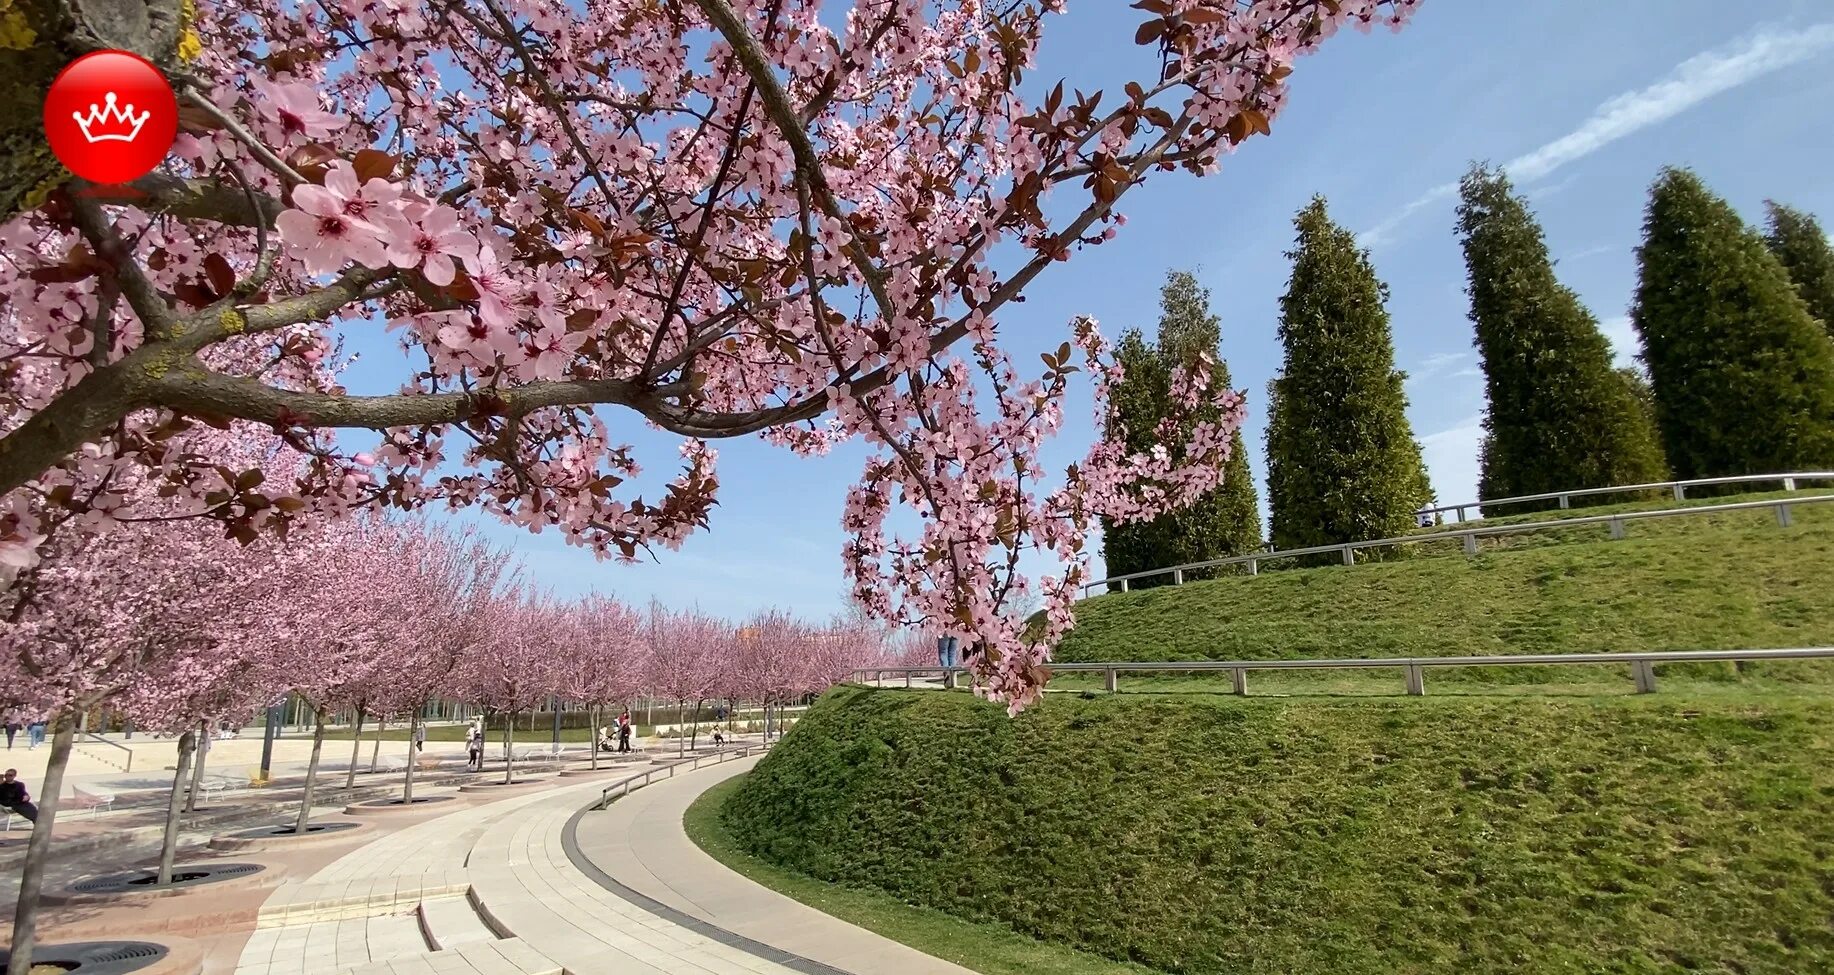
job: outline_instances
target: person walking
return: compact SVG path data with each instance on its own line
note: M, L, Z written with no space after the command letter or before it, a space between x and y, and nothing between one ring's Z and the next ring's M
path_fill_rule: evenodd
M37 806L33 803L24 783L18 780L16 769L9 768L0 774L0 807L11 813L16 813L29 822L35 823L38 813Z
M13 748L16 736L23 726L21 722L19 710L15 708L8 708L4 715L4 727L7 751Z
M27 724L28 746L29 750L34 750L44 741L46 725L42 719L36 719Z
M632 732L629 713L626 713L619 718L618 739L618 752L622 754L631 752L630 741Z
M467 728L466 746L468 757L468 768L474 771L482 771L483 757L483 743L480 731L474 723Z

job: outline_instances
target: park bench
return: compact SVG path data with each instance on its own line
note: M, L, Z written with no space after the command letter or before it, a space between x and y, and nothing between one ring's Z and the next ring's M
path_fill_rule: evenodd
M74 811L88 811L93 819L98 812L112 809L116 797L113 793L104 791L91 792L80 788L73 788L73 793L69 800L70 808Z

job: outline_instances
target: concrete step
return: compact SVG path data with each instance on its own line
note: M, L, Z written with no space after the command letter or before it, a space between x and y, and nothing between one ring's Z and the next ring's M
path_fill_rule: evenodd
M259 910L260 927L307 924L323 920L366 917L388 913L400 908L412 908L425 898L463 896L469 889L469 881L462 866L446 870L435 870L410 876L391 876L350 881L291 883L281 884Z
M465 944L449 949L397 957L354 967L348 970L348 975L564 975L563 967L517 938Z
M426 899L419 904L420 925L427 943L436 949L449 949L466 944L497 940L497 936L485 923L467 896L446 896Z

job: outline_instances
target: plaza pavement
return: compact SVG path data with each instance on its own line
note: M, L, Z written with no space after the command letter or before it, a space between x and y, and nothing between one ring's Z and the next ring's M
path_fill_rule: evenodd
M681 812L702 791L751 765L728 750L680 763L665 749L592 773L575 760L564 777L537 774L526 786L487 786L488 774L463 786L417 786L417 794L445 797L422 810L343 816L322 809L314 820L357 819L366 825L353 833L232 851L190 850L180 862L214 858L266 864L267 870L251 879L151 897L144 895L50 906L41 938L44 943L102 936L144 938L184 947L160 975L786 975L965 975L966 971L804 907L737 875L695 849L682 830ZM55 891L78 878L146 861L146 837L54 862L47 889ZM604 810L593 809L605 788L629 780L635 788ZM191 847L209 837L194 830L186 835Z

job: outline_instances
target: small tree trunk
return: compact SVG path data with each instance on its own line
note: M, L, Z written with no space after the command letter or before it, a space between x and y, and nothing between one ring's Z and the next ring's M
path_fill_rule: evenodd
M188 730L180 736L178 744L179 756L164 829L158 872L157 883L161 885L170 884L178 836L181 805L180 797L195 748L194 732Z
M209 744L207 722L199 721L198 739L194 742L195 754L195 762L193 766L189 792L186 797L184 811L188 813L195 812L197 807L197 798L201 790L205 765L206 754Z
M28 975L32 967L32 953L35 941L36 923L44 870L50 848L63 780L75 737L74 723L68 715L61 715L55 720L51 750L42 786L38 817L34 824L20 878L7 975Z
M689 746L690 750L696 748L698 744L698 728L699 712L703 704L705 699L699 699L696 703L693 713Z
M417 732L420 718L420 708L416 707L411 714L410 721L408 744L409 758L405 772L404 781L403 804L411 804L413 796L413 786L418 757L415 753L415 736Z
M513 740L514 720L516 712L511 710L506 721L504 746L505 758L505 771L504 784L508 785L513 783Z
M356 711L355 728L353 735L353 742L352 757L347 774L346 791L354 789L360 753L361 735L364 716L364 711L360 708Z
M591 725L589 736L591 753L590 766L592 771L597 771L599 764L599 723L600 709L595 706L589 709Z
M315 728L311 753L300 806L295 825L295 836L305 833L311 809L315 783L325 731L326 711L323 707L315 709Z
M375 737L373 741L369 772L373 774L377 769L380 745L387 723L387 718L385 716L379 719Z
M653 710L654 698L645 698L646 725L654 726Z

